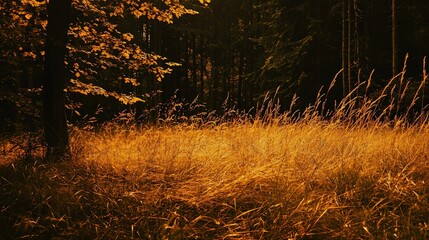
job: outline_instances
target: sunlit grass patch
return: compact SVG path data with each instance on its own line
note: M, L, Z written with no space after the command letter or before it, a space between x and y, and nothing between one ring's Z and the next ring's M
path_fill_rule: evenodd
M205 120L177 122L162 121L152 126L110 123L94 128L72 128L70 133L72 162L44 164L40 161L44 148L25 136L1 142L2 158L0 169L0 239L47 239L52 238L79 239L425 239L429 237L429 140L428 118L423 111L414 121L409 121L409 116L390 117L382 111L380 117L364 104L356 110L350 102L343 101L336 111L327 116L320 113L314 106L298 116L287 112L281 115L275 106L270 104L256 114ZM389 105L384 109L395 109Z
M185 238L219 238L226 237L251 238L360 238L364 237L389 238L418 238L428 235L425 216L429 209L427 205L429 173L427 165L429 131L413 128L393 129L385 127L346 127L332 123L308 122L279 125L245 124L199 128L175 126L159 128L155 127L128 129L111 125L98 132L75 131L73 138L79 150L78 162L95 168L91 170L106 179L106 186L123 181L111 176L121 176L126 186L132 188L116 190L141 201L144 207L163 209L163 204L167 204L165 211L161 210L160 216L151 216L164 224L156 233L174 237L176 233ZM167 212L169 217L162 218ZM138 223L132 228L138 229Z

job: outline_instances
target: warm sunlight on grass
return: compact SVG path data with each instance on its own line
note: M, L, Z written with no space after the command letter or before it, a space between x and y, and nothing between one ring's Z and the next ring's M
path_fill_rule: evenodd
M130 208L123 217L139 216L138 208L158 208L160 212L152 215L142 215L140 221L130 222L136 230L148 218L155 218L162 222L157 231L162 237L173 236L192 238L271 238L336 238L355 239L359 238L418 239L428 234L427 217L429 212L428 197L429 169L428 165L429 143L429 132L427 128L415 127L393 129L381 126L369 127L344 127L340 125L318 121L310 121L283 125L235 124L203 128L183 127L145 128L141 129L107 126L97 132L76 131L73 135L74 150L79 162L90 165L95 175L93 192L102 196L117 196L112 198L110 204L120 204L120 198L130 198L139 202L134 213ZM119 181L126 181L124 189L110 190ZM149 231L140 228L140 234Z
M388 118L375 117L373 107L377 102L363 103L361 109L351 110L350 101L343 101L329 118L324 118L314 110L319 104L297 117L290 113L278 114L275 106L269 104L253 117L246 115L202 122L164 123L152 126L129 124L108 123L94 128L73 128L71 135L72 162L42 164L25 160L25 156L36 155L41 148L31 145L32 136L23 136L20 142L27 142L26 147L16 147L18 139L1 145L5 162L0 169L2 193L0 226L13 226L13 228L0 227L0 239L28 238L135 239L425 239L429 237L429 126L426 115L422 114L409 121L409 116ZM396 109L390 105L385 109Z

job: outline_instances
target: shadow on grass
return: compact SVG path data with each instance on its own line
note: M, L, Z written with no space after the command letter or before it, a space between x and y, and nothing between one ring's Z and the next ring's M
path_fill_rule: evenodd
M133 209L137 204L136 199L123 197L128 184L118 176L106 174L101 176L98 171L81 164L71 162L65 163L55 163L43 164L37 161L31 162L20 160L11 164L0 166L0 198L0 239L77 239L112 239L116 238L125 239L132 237L140 237L137 233L131 233L131 227L136 214Z
M187 233L185 225L189 225L191 220L199 217L197 208L179 200L170 198L171 194L168 189L173 183L136 180L129 176L115 173L112 169L74 162L52 163L44 164L37 161L29 162L25 160L20 160L13 163L0 166L0 239L4 240L11 239L191 239L200 238L197 234ZM206 231L209 235L217 225L213 224L211 231ZM217 238L206 235L202 238ZM184 218L182 214L187 215L190 219ZM208 223L201 227L209 228Z
M71 221L72 218L82 219L85 214L85 210L80 204L79 200L73 191L77 187L74 183L80 184L84 178L74 175L79 172L70 164L65 163L53 164L43 164L38 161L19 160L12 163L0 166L0 189L2 198L0 200L1 213L0 218L0 239L49 239L57 237L64 237L73 235L74 221Z
M332 185L311 185L312 189L296 193L292 196L288 188L274 196L270 191L251 184L244 187L240 191L195 204L175 194L182 182L149 179L144 177L136 177L129 172L119 173L108 166L97 166L86 163L72 162L42 164L38 161L20 160L0 167L0 240L15 239L393 239L398 235L402 239L426 239L428 235L427 217L429 212L428 195L426 184L427 176L415 176L401 173L376 176L369 178L340 178ZM418 189L413 178L425 180ZM342 190L338 187L348 182L352 182ZM345 176L356 176L351 173L344 172Z

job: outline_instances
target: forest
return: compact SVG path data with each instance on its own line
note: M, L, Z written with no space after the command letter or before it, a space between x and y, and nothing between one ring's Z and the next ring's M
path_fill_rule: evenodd
M397 1L393 0L0 0L0 239L177 239L425 239L429 237L429 164L429 130L427 57L429 53L429 4L426 0Z
M423 76L423 61L429 50L428 4L424 1L399 2L392 8L392 1L359 0L341 1L281 1L277 0L267 1L225 1L217 0L205 5L195 1L182 2L190 10L166 10L163 1L149 1L147 7L159 8L161 12L139 11L136 6L139 2L125 4L118 1L84 2L74 1L68 38L66 85L66 101L68 120L72 122L81 121L83 116L93 117L96 111L101 122L112 119L114 115L125 110L133 112L141 122L155 121L163 111L158 109L173 102L200 106L197 110L181 109L189 115L197 112L221 111L224 107L250 111L267 96L279 102L283 110L288 110L295 96L294 108L302 110L314 103L319 92L325 93L335 77L336 82L329 95L330 109L359 85L356 95L363 95L365 82L371 77L372 81L367 93L376 96L389 81L406 67L404 76L395 78L409 82L408 91L413 92L418 88ZM41 112L43 72L47 18L46 3L37 1L5 1L2 5L0 38L1 42L1 99L2 133L43 125L39 121ZM427 98L423 94L415 111L425 108Z

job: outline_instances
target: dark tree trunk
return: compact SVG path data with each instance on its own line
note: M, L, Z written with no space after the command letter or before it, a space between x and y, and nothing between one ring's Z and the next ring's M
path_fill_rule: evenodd
M243 108L243 97L242 99L243 93L243 78L244 60L243 54L241 51L239 54L238 74L238 79L237 96L238 108L241 109Z
M346 82L348 70L347 71L346 58L346 11L346 0L342 0L342 37L341 41L342 45L341 53L342 63L342 70L343 68L342 75L342 82L343 92L343 96L344 98L347 94L347 91Z
M211 74L209 86L209 105L210 109L217 109L218 92L218 68L214 59L211 63L212 65Z
M201 34L200 39L200 98L203 102L204 100L204 86L205 88L204 79L205 69L204 52L204 38Z
M190 52L190 41L191 37L189 33L185 33L182 35L183 41L183 46L181 50L182 51L184 52L182 60L182 67L180 68L181 74L181 82L182 98L187 102L191 102L196 98L197 92L193 86L190 76L189 71L191 65L190 62L191 55Z
M66 52L67 35L70 18L71 4L72 0L50 0L48 6L48 20L46 46L45 70L45 78L43 84L43 97L44 101L43 105L44 115L43 113L44 135L47 146L46 161L57 161L69 158L69 142L65 109L65 101L64 88L66 84L66 72L64 60Z
M351 1L353 0L348 0L347 5L348 3L347 17L348 25L347 30L348 34L347 39L347 69L348 73L347 74L348 88L348 92L349 94L352 90L351 75L352 62L351 58L352 44L352 28Z
M392 33L391 31L392 37L392 77L394 77L396 75L397 71L397 55L396 30L396 7L395 0L392 0L391 5L392 17L391 15L392 25Z
M195 89L197 96L198 94L198 88L197 71L197 51L196 53L197 47L197 35L194 34L193 36L192 47L192 76L193 88Z

